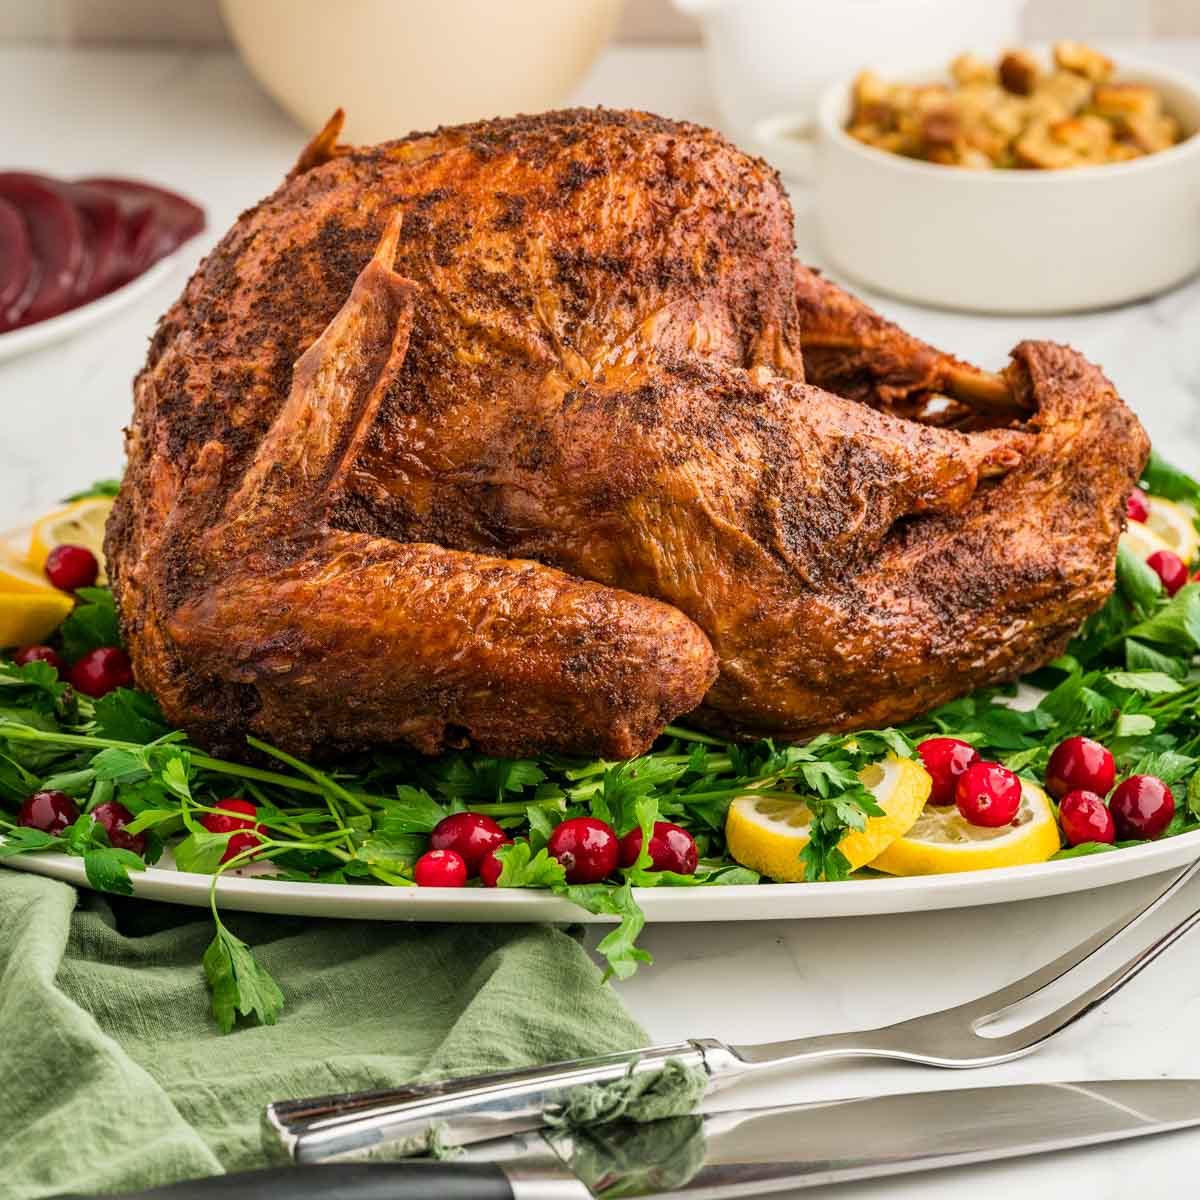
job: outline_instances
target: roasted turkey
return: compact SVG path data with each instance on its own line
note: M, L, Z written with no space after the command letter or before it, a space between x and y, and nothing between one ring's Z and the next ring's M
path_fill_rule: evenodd
M106 536L110 570L137 679L200 744L243 754L247 732L308 755L400 742L429 753L467 745L498 756L545 752L626 757L643 751L675 715L729 734L787 737L901 721L981 685L1012 678L1049 660L1110 591L1126 499L1149 450L1141 427L1099 370L1066 346L1025 341L999 376L969 366L910 337L793 259L792 214L775 172L710 131L641 113L578 110L472 124L365 148L337 145L337 119L310 145L279 190L237 220L160 323L136 386L126 477Z

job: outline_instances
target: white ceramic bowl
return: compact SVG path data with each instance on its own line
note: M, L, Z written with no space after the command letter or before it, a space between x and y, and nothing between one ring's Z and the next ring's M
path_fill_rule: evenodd
M345 141L374 144L409 132L519 112L535 112L560 105L585 73L613 31L625 0L506 0L502 3L456 0L220 0L226 23L243 57L264 88L310 131L318 130L338 105L347 110Z
M865 65L900 57L947 62L965 46L1013 43L1017 40L1020 14L1027 0L832 0L674 0L676 7L698 20L704 37L708 72L725 130L758 152L754 126L769 115L785 111L801 113L806 127L814 121L819 96L826 85Z
M1189 138L1172 149L1127 163L1059 171L1011 170L974 171L911 160L864 145L844 132L851 105L851 80L832 85L820 100L818 119L816 212L824 246L833 264L861 284L899 297L944 307L996 313L1048 313L1090 309L1142 299L1176 285L1200 268L1200 80L1121 56L1118 78L1155 86ZM888 79L942 78L943 68L916 72L889 70Z

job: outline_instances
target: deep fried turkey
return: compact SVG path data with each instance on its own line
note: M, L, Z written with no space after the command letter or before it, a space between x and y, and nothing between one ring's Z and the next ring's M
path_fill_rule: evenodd
M899 721L982 684L1007 679L1047 661L1110 591L1125 501L1148 453L1144 432L1100 372L1070 348L1023 342L1001 376L975 369L916 341L793 260L791 210L775 173L710 131L642 114L592 110L483 122L366 148L338 147L332 123L273 195L238 219L161 322L136 388L127 473L106 544L136 677L198 741L236 754L249 731L304 754L402 741L429 752L465 744L503 756L550 751L619 757L640 753L678 713L722 732L786 736Z

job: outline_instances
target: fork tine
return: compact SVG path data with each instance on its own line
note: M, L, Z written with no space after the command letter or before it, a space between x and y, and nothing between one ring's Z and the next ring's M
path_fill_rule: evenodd
M965 1017L975 1024L1035 994L1056 981L1118 938L1134 930L1200 873L1200 858L1172 879L1168 885L1141 908L1130 916L1123 916L1090 936L1067 952L1025 976L992 992L930 1016L942 1016L952 1013Z
M1019 1047L1031 1050L1050 1037L1067 1028L1114 994L1135 977L1176 941L1200 923L1200 909L1197 909L1165 933L1148 947L1139 951L1091 987L1067 1001L1051 1013L1008 1035L993 1040L977 1033L982 1042L1008 1043L1008 1048L1015 1049Z

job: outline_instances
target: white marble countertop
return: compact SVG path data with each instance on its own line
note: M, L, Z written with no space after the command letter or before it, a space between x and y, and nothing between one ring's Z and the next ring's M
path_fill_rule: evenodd
M733 1041L755 1041L876 1025L965 1000L1037 966L1149 893L1155 880L1075 896L979 909L891 917L650 928L644 940L658 961L622 987L622 995L656 1040L712 1035ZM243 209L272 189L293 161L304 136L255 86L232 56L218 52L72 51L0 47L0 105L7 114L3 164L63 174L142 174L201 199L209 210L210 229L192 248L198 259ZM181 275L112 320L73 339L0 364L0 522L43 510L83 483L118 471L131 384L156 319L182 283ZM950 1075L901 1065L828 1067L721 1099L724 1105L1003 1082L1200 1074L1200 939L1182 946L1075 1029L1033 1057L1003 1068ZM1197 281L1148 303L1083 316L995 319L933 311L879 299L876 303L915 332L985 366L1000 365L1012 344L1029 334L1071 342L1101 364L1142 417L1156 443L1181 463L1200 463L1200 285ZM997 1200L1012 1193L1057 1200L1176 1196L1190 1190L1200 1132L1095 1150L822 1192L852 1200L881 1196ZM716 124L697 50L647 48L611 50L574 97L578 102L637 107ZM1138 45L1138 53L1200 72L1200 42ZM795 191L800 255L819 264L806 195Z

